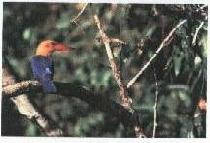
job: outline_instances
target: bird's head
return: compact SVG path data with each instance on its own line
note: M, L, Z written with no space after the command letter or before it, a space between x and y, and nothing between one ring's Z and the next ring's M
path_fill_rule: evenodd
M36 51L36 55L46 56L46 57L51 55L54 53L52 52L59 51L70 51L74 48L69 47L62 43L57 42L50 40L44 40L46 41L42 41L38 46Z

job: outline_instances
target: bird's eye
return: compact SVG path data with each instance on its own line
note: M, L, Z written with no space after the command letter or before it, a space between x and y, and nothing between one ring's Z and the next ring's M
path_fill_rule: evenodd
M54 45L52 46L56 45L56 42L51 42L51 45Z

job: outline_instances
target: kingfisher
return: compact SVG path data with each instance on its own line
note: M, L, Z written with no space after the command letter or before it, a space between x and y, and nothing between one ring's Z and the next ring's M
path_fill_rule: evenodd
M52 40L43 40L38 46L36 50L36 54L31 59L31 66L34 78L40 82L42 86L44 93L48 94L52 94L57 92L56 86L55 86L53 82L54 72L54 66L53 61L52 54L57 51L66 52L70 51L74 48L69 47L62 43L57 42Z

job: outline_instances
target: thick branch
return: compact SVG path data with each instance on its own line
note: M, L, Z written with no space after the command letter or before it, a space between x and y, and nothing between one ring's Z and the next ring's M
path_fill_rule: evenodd
M20 114L25 115L29 120L34 121L47 136L63 136L63 131L59 128L57 126L53 120L48 117L47 117L42 113L33 105L29 99L27 94L20 94L20 95L16 97L12 97L11 99L15 104L17 107Z
M40 83L37 81L24 81L22 82L10 85L3 87L2 94L2 95L10 97L16 96L23 93L24 92L20 92L22 91L26 92L28 90L29 92L28 88L36 86L40 86Z
M87 102L93 106L102 110L103 111L107 112L111 112L116 115L118 116L119 115L118 113L128 112L125 114L130 114L127 110L127 109L120 105L102 96L94 94L90 91L84 87L78 86L73 85L75 84L69 83L63 83L55 82L56 88L57 86L58 93L62 95L62 96L73 97L71 96L79 98ZM22 82L11 85L9 85L5 87L3 87L2 94L5 97L17 97L21 94L27 93L29 91L33 90L37 90L41 91L41 86L38 81L28 80L30 81L22 81ZM103 102L105 104L100 104Z
M119 67L115 61L114 58L110 45L110 42L121 42L120 40L116 39L110 39L106 34L102 28L98 17L97 15L94 15L94 19L97 26L98 27L101 38L105 46L108 57L112 70L114 77L120 89L120 93L121 105L126 106L124 107L130 108L131 100L128 96L128 92L124 82L121 77Z
M135 125L135 127L138 127L138 130L134 130L139 134L135 136L140 137L145 137L145 136L140 129L136 124L136 122L139 122L140 118L138 113L134 112L115 102L106 97L96 94L95 94L86 88L81 86L76 85L72 83L63 83L55 82L56 87L58 91L58 95L64 96L68 98L71 97L75 97L80 99L86 102L94 108L95 108L101 111L115 116L126 126L131 126ZM36 81L23 81L23 82L12 85L11 86L7 88L3 88L3 97L19 97L19 94L22 94L28 91L32 91L33 90L37 91L41 91L40 84L35 84L38 82ZM26 86L23 88L18 86L20 85L20 84ZM8 91L10 87L12 89L9 93ZM15 87L20 87L18 88L13 88Z
M16 79L13 73L12 72L12 68L11 68L7 59L4 59L4 62L7 63L3 65L3 85L2 96L7 95L12 101L16 106L21 115L25 115L27 118L28 119L35 122L47 136L63 136L63 131L57 126L53 120L47 117L38 110L31 102L28 97L28 95L24 94L26 92L19 92L22 91L26 91L27 88L25 87L31 87L37 85L39 85L38 82L34 82L32 83L28 82L24 82L16 84ZM16 97L12 97L15 91L16 91L16 95L19 95Z
M129 118L131 118L132 114L133 113L119 104L103 96L92 93L91 91L84 87L75 85L76 84L70 83L63 83L55 82L56 87L58 91L58 94L69 98L70 97L75 97L87 102L89 104L93 107L98 109L104 112L106 112L110 113L114 115L123 121L130 120ZM4 87L2 93L3 97L19 97L20 94L23 94L29 91L33 91L31 90L38 91L42 91L41 86L37 81L22 81L22 82L14 84L15 85L10 85L6 87ZM20 86L22 85L23 87Z
M155 53L150 59L133 78L128 82L127 87L128 88L130 88L143 73L151 63L157 56L162 49L164 48L167 43L171 38L177 29L183 25L187 20L183 20L179 22L170 32L164 39L159 46Z
M111 42L123 43L121 40L117 39L113 39L108 37L102 28L98 17L97 15L94 15L94 19L97 26L99 30L99 33L101 37L103 43L104 43L108 57L112 70L114 77L120 89L120 93L121 105L125 108L132 112L132 118L124 118L127 120L123 120L128 124L130 124L131 130L135 136L140 138L145 137L146 137L143 133L139 123L140 115L134 111L131 107L132 100L128 97L128 93L127 88L120 74L120 71L118 66L114 59L114 58L110 45ZM119 117L123 119L124 119L123 117L128 115L125 113L124 113L119 116ZM109 107L108 108L109 110Z

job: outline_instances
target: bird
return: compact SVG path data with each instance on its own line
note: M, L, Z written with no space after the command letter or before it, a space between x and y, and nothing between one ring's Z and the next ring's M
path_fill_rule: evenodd
M74 49L62 43L51 40L44 40L38 44L35 55L32 57L30 61L31 63L32 72L35 79L36 80L37 80L41 83L44 93L49 94L55 94L57 91L56 87L53 81L54 73L54 66L52 54L57 51L66 52L68 52Z

